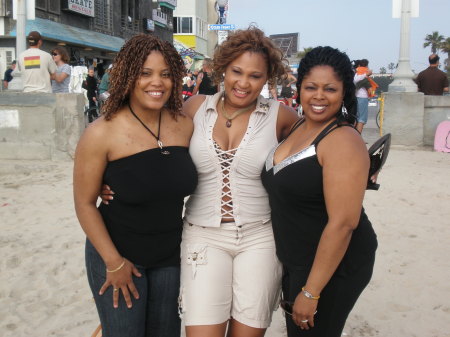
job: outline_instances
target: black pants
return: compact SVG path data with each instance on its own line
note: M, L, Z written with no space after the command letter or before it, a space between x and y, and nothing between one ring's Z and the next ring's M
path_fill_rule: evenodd
M88 117L88 121L91 122L95 120L98 116L97 109L97 105L95 101L91 98L89 98L89 106Z
M358 298L371 279L372 275L375 258L375 253L365 256L358 256L357 259L350 259L344 258L336 271L320 295L317 309L317 313L314 317L314 327L307 330L302 330L295 324L290 315L286 314L286 321L288 337L340 337L347 318ZM310 270L297 270L284 266L283 273L282 287L284 299L293 302L305 284Z

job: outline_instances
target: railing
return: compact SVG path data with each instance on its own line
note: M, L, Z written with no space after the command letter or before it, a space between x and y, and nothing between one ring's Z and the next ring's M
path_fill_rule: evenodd
M154 21L166 26L167 26L168 21L168 17L167 14L164 13L155 9L153 9L153 13L152 17Z

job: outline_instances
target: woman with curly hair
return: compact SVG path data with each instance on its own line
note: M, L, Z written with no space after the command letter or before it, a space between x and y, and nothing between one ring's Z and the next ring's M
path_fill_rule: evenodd
M180 274L180 251L183 199L195 189L197 178L196 170L188 151L189 142L193 131L192 120L181 113L181 87L184 70L183 61L172 45L153 36L141 34L133 37L124 44L116 59L110 75L110 96L103 108L103 116L89 126L81 138L76 151L74 171L74 197L77 216L86 235L86 266L89 282L101 321L103 336L115 337L131 336L135 337L154 336L176 337L180 335L180 322L177 310ZM96 207L97 196L103 182L108 184L117 193L112 203Z
M317 47L312 50L300 61L297 85L304 118L296 123L287 138L269 153L262 175L262 181L269 194L273 225L278 257L283 265L283 278L282 287L284 299L281 304L287 313L286 317L288 336L340 337L347 317L359 296L368 283L372 275L377 244L376 236L362 206L364 195L368 180L369 158L365 144L355 127L356 121L356 101L351 62L345 53L330 47Z
M262 31L254 27L245 30L238 30L219 46L214 55L213 74L216 84L223 81L225 90L212 96L196 95L185 102L184 111L193 118L195 128L190 145L190 153L197 168L199 180L198 188L191 195L186 205L181 253L181 277L180 308L186 327L186 337L224 337L228 327L228 336L262 337L271 321L272 313L278 304L281 276L281 266L276 256L267 194L260 179L260 173L270 149L286 136L290 128L297 118L295 111L274 101L263 98L260 93L266 82L273 86L276 80L285 76L283 54Z

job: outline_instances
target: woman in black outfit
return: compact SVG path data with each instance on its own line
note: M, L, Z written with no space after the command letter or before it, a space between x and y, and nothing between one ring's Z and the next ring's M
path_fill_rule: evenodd
M86 89L87 91L87 96L89 103L89 109L90 107L88 118L89 122L91 122L97 118L98 116L97 112L93 109L90 109L97 106L97 80L96 80L93 67L88 68L88 75L85 80L82 84L82 88Z
M185 69L181 58L173 46L150 35L137 35L128 40L119 52L110 75L110 95L103 108L103 115L88 127L80 140L76 151L74 171L74 193L76 212L81 225L87 236L86 249L86 266L88 278L101 321L103 337L179 337L181 332L177 301L180 284L180 246L182 230L182 212L184 198L192 193L196 187L197 173L188 151L189 142L193 131L193 120L181 114L181 84ZM96 202L102 183L107 183L117 194L115 198L97 208Z
M369 159L366 147L360 135L355 129L356 115L355 111L356 103L351 63L346 54L330 47L316 47L300 62L297 86L300 94L304 117L293 128L289 136L271 152L262 173L263 183L269 194L277 254L284 267L282 306L292 314L286 316L288 336L337 337L341 335L346 320L357 299L370 280L372 274L377 244L376 236L362 206L364 194L368 179Z

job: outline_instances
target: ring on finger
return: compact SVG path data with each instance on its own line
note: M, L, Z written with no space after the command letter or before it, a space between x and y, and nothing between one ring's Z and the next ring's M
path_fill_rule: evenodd
M308 319L304 319L306 320L302 320L299 322L303 323L307 323L308 321Z
M114 288L113 291L115 292L119 291L119 288Z

